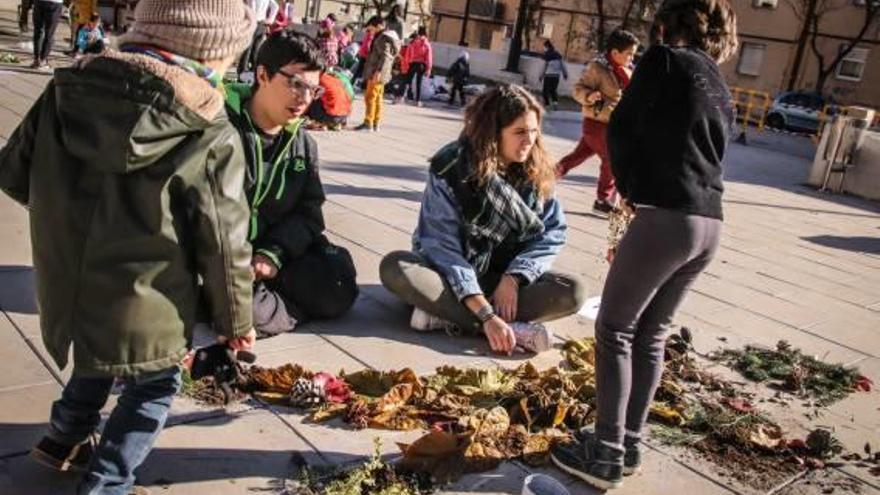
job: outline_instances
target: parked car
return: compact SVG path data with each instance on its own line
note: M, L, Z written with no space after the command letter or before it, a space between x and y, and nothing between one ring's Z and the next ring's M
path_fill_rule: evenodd
M828 110L826 117L832 115L836 110L831 101L816 93L792 91L781 93L775 98L770 107L766 119L766 125L773 128L817 132L820 124L820 116L826 105L832 105Z

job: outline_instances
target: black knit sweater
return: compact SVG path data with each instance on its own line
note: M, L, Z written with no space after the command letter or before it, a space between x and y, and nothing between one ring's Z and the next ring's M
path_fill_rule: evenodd
M666 46L653 46L644 55L635 70L631 82L611 117L608 129L609 153L618 191L631 202L675 210L690 214L722 219L721 197L723 189L721 164L734 116L730 93L717 65L706 53L694 48L674 48Z

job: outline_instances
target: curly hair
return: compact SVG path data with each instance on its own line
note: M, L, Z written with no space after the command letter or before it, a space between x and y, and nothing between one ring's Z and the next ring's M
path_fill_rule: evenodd
M548 199L552 193L556 178L554 165L544 146L540 128L545 112L534 96L521 86L512 84L502 84L485 91L469 104L465 111L464 126L461 137L471 145L475 165L473 175L480 184L485 184L489 177L498 170L500 163L500 143L502 131L521 116L533 111L537 117L539 129L537 137L527 159L522 165L519 171L521 178L535 186L541 198Z
M738 44L737 37L736 15L728 0L665 0L657 12L652 32L655 41L671 45L683 42L690 46L694 46L703 50L719 63L730 57L736 50Z

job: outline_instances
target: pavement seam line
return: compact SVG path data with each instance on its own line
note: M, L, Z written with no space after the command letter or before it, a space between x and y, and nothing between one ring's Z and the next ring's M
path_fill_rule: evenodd
M57 373L55 371L45 357L40 353L38 348L33 343L30 339L3 308L0 305L0 311L2 311L5 317L37 358L43 365L52 377L56 380L59 385L64 386L64 379Z

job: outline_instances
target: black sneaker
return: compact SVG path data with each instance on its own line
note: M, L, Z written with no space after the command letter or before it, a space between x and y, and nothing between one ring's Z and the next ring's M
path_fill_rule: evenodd
M598 442L575 442L554 446L550 453L551 461L560 469L567 473L580 479L595 488L602 490L616 489L622 485L623 475L623 461L624 453L623 449L617 449Z
M373 130L371 125L366 123L362 123L354 128L353 130L358 131L369 131Z
M613 211L614 207L609 203L605 201L600 200L596 200L593 204L592 210L594 214L603 216L607 216Z
M629 476L638 473L641 467L641 449L639 445L640 440L636 437L625 436L624 441L624 463L623 472L624 476Z
M628 476L639 473L641 465L641 449L639 445L640 439L626 435L624 438L624 460L623 475ZM584 428L574 433L574 439L578 442L594 441L594 434L592 430L588 428Z
M97 435L90 435L86 440L74 445L68 445L60 443L48 437L44 437L30 453L31 457L42 464L61 472L71 471L76 472L85 472L92 456L98 445Z

